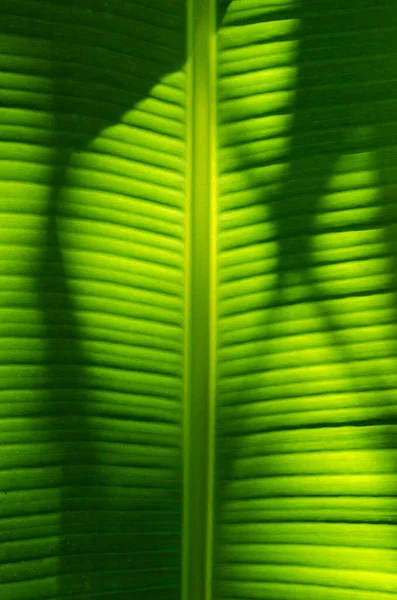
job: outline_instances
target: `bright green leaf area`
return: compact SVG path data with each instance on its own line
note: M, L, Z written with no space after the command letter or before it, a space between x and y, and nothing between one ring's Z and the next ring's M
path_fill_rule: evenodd
M0 18L0 599L10 600L397 600L397 12L393 0L2 0Z

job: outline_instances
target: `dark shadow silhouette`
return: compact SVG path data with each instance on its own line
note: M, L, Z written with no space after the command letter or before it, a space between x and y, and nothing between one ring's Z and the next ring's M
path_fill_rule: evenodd
M298 36L297 78L294 82L294 103L292 107L293 117L287 154L281 160L288 164L278 192L265 192L260 203L264 208L262 222L274 225L277 257L273 295L263 314L261 325L269 344L279 335L283 307L307 302L316 311L319 323L345 372L347 392L368 392L373 399L372 406L379 405L379 416L352 422L318 423L301 427L364 427L379 426L384 433L378 447L395 448L396 419L394 405L395 376L373 363L377 356L360 359L340 322L332 301L352 296L322 283L318 273L322 263L315 251L315 237L320 231L317 218L329 208L323 203L341 156L363 152L371 153L377 175L377 198L367 205L374 208L373 215L360 222L353 219L345 226L321 226L321 233L369 230L373 228L383 232L378 256L389 261L388 271L381 274L386 281L384 290L372 281L356 294L363 299L385 291L391 296L390 313L391 336L383 346L389 345L393 372L397 366L397 250L396 243L397 221L397 14L395 4L389 0L358 2L360 1L301 0L296 9L290 11L286 18L300 18L301 24ZM248 425L241 419L241 431L223 421L221 410L218 423L221 438L218 442L218 518L222 518L222 504L227 497L227 484L234 480L233 467L236 460L248 454L244 451L244 435L255 425ZM244 145L233 139L233 150L251 188L264 188L267 183L253 169L276 163L264 160L263 156L244 154ZM253 357L245 373L266 372L265 358L270 348L258 359ZM389 524L396 521L397 515L389 516L386 510L377 522ZM253 401L242 389L238 405ZM296 300L291 300L292 286L300 286L301 291ZM266 477L266 455L264 450L261 476ZM256 432L273 431L271 426L262 428L258 425ZM268 111L264 100L264 114L273 114ZM324 409L328 394L324 394Z
M50 69L51 92L22 101L34 110L47 110L51 98L54 126L52 174L46 216L46 231L43 241L37 287L43 319L43 333L48 349L47 370L48 398L42 412L49 420L51 430L58 430L57 452L62 472L60 480L53 483L61 489L60 526L59 600L71 597L81 600L99 596L104 600L179 598L181 551L180 523L181 499L180 473L175 475L177 481L170 481L169 490L163 490L151 482L146 493L135 488L126 469L125 481L113 487L106 482L107 458L98 450L100 438L92 420L96 411L91 407L97 384L90 381L86 371L89 361L81 342L85 335L79 324L62 237L62 223L65 218L63 195L68 189L71 164L74 156L87 150L90 143L103 133L104 129L121 121L123 116L149 95L152 88L166 75L183 69L186 57L185 0L142 0L137 3L119 0L53 0L48 3L34 1L4 0L1 7L1 33L14 36L23 43L22 56L29 56L28 40L32 40L32 57L37 51ZM121 432L111 440L121 448L137 441ZM130 467L137 466L132 455L127 453L126 464ZM107 417L128 420L128 414L121 417L113 414L110 405ZM126 386L134 393L133 380L128 384L129 372L125 370ZM44 50L36 50L40 41ZM18 100L12 99L15 108Z

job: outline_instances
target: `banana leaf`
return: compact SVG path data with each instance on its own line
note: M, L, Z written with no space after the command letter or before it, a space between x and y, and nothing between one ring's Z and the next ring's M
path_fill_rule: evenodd
M0 11L0 594L1 600L394 600L397 595L397 12L393 0L2 0Z

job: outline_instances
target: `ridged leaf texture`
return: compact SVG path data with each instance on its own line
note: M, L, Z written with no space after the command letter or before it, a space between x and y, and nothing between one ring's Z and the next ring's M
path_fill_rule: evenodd
M3 540L0 594L4 600L87 599L178 598L180 573L181 455L180 451L183 336L184 193L185 149L185 11L184 2L99 0L31 1L5 1L1 7L1 232L1 486L1 533Z
M240 1L232 2L218 38L219 287L217 428L218 436L218 502L215 545L214 598L226 600L393 600L397 592L396 316L397 116L397 12L394 2L308 0Z
M0 598L6 600L390 600L397 597L397 275L397 7L392 0L2 0L0 16Z

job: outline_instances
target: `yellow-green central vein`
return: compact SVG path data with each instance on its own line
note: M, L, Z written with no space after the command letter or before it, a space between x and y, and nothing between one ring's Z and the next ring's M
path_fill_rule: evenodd
M215 70L215 0L188 0L188 38L187 93L188 98L187 139L186 273L185 362L184 439L184 495L182 591L182 600L210 600L211 592L213 477L213 451L215 364L215 330L216 316L215 292L216 276L215 133Z

